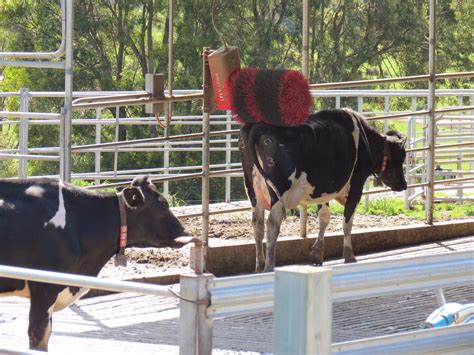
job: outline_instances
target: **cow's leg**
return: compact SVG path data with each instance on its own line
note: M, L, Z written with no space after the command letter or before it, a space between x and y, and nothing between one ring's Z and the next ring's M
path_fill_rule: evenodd
M265 229L264 221L264 217L265 211L261 204L257 203L257 205L252 208L252 224L254 231L254 237L256 245L256 272L261 272L264 270L265 262L265 258L263 246L263 241Z
M343 246L343 256L345 263L352 263L357 262L353 252L351 240L351 232L354 214L349 218L348 222L344 217L343 226L344 239Z
M281 222L285 219L286 215L286 211L282 203L279 201L271 208L267 222L266 241L266 258L264 272L270 272L274 270L275 264L275 259L277 240L280 232Z
M311 252L311 256L315 264L319 265L323 265L324 255L324 234L328 224L330 220L330 214L329 205L330 204L326 203L322 205L318 205L318 210L319 228L318 237L312 247Z
M344 236L343 249L343 256L345 263L353 263L357 261L354 255L351 240L351 233L353 221L354 216L356 208L362 194L357 194L357 196L353 196L352 197L350 193L345 206L344 212L343 229ZM362 187L360 190L362 191Z
M52 329L52 318L53 306L57 296L57 294L46 291L42 293L39 289L37 293L32 290L30 303L29 322L28 332L30 349L48 351L48 344ZM43 285L44 288L48 287Z

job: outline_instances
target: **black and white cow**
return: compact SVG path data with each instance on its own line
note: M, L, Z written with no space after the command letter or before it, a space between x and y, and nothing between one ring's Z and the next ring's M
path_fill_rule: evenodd
M175 238L184 235L184 228L170 210L167 201L157 191L155 186L148 177L136 177L130 186L117 193L92 191L53 179L0 180L0 265L6 265L92 276L97 275L101 269L114 254L122 252L125 246L157 247L173 245ZM62 309L73 303L88 291L87 289L4 278L0 278L0 296L15 295L30 298L30 307L28 332L31 349L47 350L52 324L52 313Z
M311 256L316 264L321 265L323 260L324 233L330 218L328 202L333 199L345 206L343 226L344 238L343 257L347 263L356 261L351 244L351 231L354 213L362 194L364 182L372 174L378 175L386 185L396 192L407 188L402 167L405 157L404 141L398 133L391 131L384 135L380 134L366 123L363 116L349 109L325 110L311 115L308 121L302 126L283 128L261 123L247 124L241 128L239 145L247 193L252 205L252 220L256 245L256 271L273 271L275 264L276 244L282 221L286 216L286 209L292 209L300 204L317 203L319 208L319 236L312 247ZM265 209L270 211L266 226L266 258L262 243L265 230L264 221Z

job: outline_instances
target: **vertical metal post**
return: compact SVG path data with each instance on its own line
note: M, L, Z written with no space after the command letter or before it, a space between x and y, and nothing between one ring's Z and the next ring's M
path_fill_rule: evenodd
M275 269L275 281L273 343L273 347L275 355L284 354L331 354L332 310L332 270L328 268L319 268L308 266L293 266Z
M100 151L96 151L95 154L95 172L96 174L100 174L101 170L101 155ZM99 124L96 124L95 141L96 145L101 143L101 130L102 126L99 122ZM100 120L101 118L101 110L100 108L96 108L96 119ZM100 184L100 179L96 179L94 184Z
M302 72L305 77L309 79L309 0L303 0L303 6L302 29Z
M426 189L426 204L425 208L426 222L429 224L433 224L434 199L434 179L435 157L435 84L436 62L436 0L430 0L429 3L429 74L430 76L428 89L429 93L428 100L428 108L430 111L428 121L428 147L429 147L427 164L427 181L428 185Z
M309 76L309 0L303 0L302 30L302 73L308 80ZM307 220L308 214L306 205L299 205L300 217L300 238L307 238Z
M357 111L361 113L363 112L363 98L362 96L358 96L357 99ZM365 204L364 208L366 213L369 209L370 199L370 195L366 194L364 199L365 203ZM369 181L368 179L365 184L365 191L369 191L370 190L370 186Z
M226 169L230 169L231 168L232 158L232 154L231 150L232 146L232 142L231 141L232 137L229 133L226 136ZM227 203L231 202L231 176L227 175L226 175L225 180L225 202L228 202ZM226 130L231 130L232 128L232 122L231 111L227 111L226 114Z
M341 106L341 96L337 95L339 96L336 96L335 108L340 108Z
M168 15L169 19L168 24L168 92L169 96L172 96L173 92L174 61L173 57L174 45L174 4L173 0L168 0ZM164 173L169 175L170 159L170 146L167 140L164 145L164 159L163 163L164 167ZM168 101L166 108L166 122L170 124L173 111L173 101ZM163 194L167 199L169 195L169 181L165 181L163 184ZM164 133L167 139L170 135L170 125L167 124Z
M115 116L115 141L117 142L119 141L120 123L119 125L120 111L120 107L118 106L116 107ZM117 176L118 166L118 160L119 148L115 146L114 151L114 176Z
M60 135L60 141L62 142L60 154L60 176L63 181L69 182L71 179L71 168L72 164L71 157L71 144L72 122L73 78L73 58L74 54L73 49L73 44L74 4L73 0L66 1L66 32L65 65L65 100Z
M458 200L458 202L461 206L463 199L463 191L462 184L458 184L457 194ZM459 151L458 154L457 161L458 159L457 166L457 170L460 171L462 170L462 163L463 155L462 151ZM463 128L460 121L458 119L457 125L458 129L457 132L460 136L462 134ZM459 95L458 100L458 106L462 107L463 105L463 97ZM463 142L463 138L461 136L458 140L458 144ZM456 177L460 177L457 175L456 173Z
M203 134L202 143L202 174L203 172L202 181L202 228L201 239L204 245L204 260L207 261L207 254L206 250L208 245L209 225L209 209L210 187L210 178L209 174L210 168L210 114L212 105L211 100L212 98L210 94L211 86L211 79L208 58L209 48L203 48L203 91L204 95L203 104L203 113L202 130Z
M212 318L208 317L206 312L210 302L210 295L208 291L208 285L213 279L213 274L188 274L180 275L180 308L179 331L179 355L210 355L212 352Z
M474 119L471 119L471 129L473 133L471 136L471 141L474 142ZM470 105L473 106L474 106L474 95L470 97ZM474 170L474 161L471 160L470 165L470 170ZM473 115L474 117L474 109L472 112L471 110L471 115Z
M409 116L407 126L407 140L409 148L415 148L416 132L416 116ZM408 185L412 184L416 180L412 178L412 175L416 175L416 170L413 174L409 171L416 165L416 152L412 152L407 154L406 165L406 176ZM411 206L411 202L410 197L414 191L412 188L407 188L405 192L405 208L410 210ZM412 96L412 111L416 111L417 107L417 98Z
M19 136L19 154L28 154L28 142L29 118L25 117L20 117ZM20 91L20 112L29 112L29 89L23 87ZM27 178L28 173L27 169L27 165L28 161L26 158L20 158L18 164L18 178Z

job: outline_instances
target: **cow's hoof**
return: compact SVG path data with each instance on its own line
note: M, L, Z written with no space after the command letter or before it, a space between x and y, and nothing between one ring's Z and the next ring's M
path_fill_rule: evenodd
M344 263L348 264L349 263L356 263L357 261L357 260L354 255L350 255L352 256L344 257Z
M274 266L268 266L270 265L266 266L265 267L263 271L264 273L269 272L273 272L274 270Z
M344 263L348 264L349 263L357 263L357 259L354 257L350 257L352 258L345 258L345 259Z
M356 263L357 261L355 257L352 249L347 247L344 247L343 250L343 258L345 263Z
M323 262L323 254L322 250L313 249L310 254L310 255L312 262L318 266L322 266Z
M266 263L262 262L257 261L256 266L255 272L260 273L264 271L265 264Z

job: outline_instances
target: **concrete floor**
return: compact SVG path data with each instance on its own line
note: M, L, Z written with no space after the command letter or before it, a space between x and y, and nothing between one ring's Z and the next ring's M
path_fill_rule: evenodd
M174 299L126 294L116 294L80 300L77 304L55 314L53 318L53 332L50 342L50 353L67 354L82 354L107 353L122 354L178 354L178 301ZM434 291L424 291L410 294L385 297L376 297L355 301L335 303L333 309L333 342L338 342L419 329L420 325L433 310L438 307ZM271 311L254 314L237 316L216 320L214 324L214 354L224 354L272 353L272 327L273 317ZM27 324L29 303L25 300L12 297L0 298L0 348L26 350L28 346L27 333ZM456 251L472 250L474 258L474 237L465 237L442 242L372 254L358 256L359 262L376 259L393 259L402 256L428 255ZM447 302L474 303L474 283L468 286L444 289ZM342 261L328 262L328 266Z

